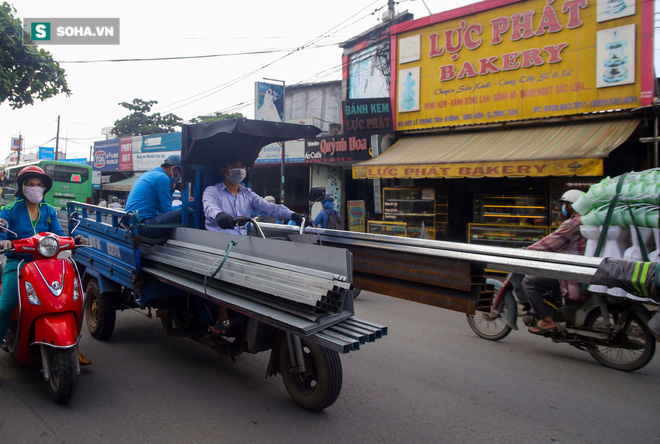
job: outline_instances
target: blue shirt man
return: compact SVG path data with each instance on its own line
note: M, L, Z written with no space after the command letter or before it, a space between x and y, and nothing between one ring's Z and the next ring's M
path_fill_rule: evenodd
M208 230L247 235L246 227L236 227L235 218L240 216L251 217L253 211L282 219L292 219L299 224L302 219L302 215L293 212L285 206L268 202L248 188L244 187L239 183L247 176L243 160L237 160L226 165L221 169L224 176L223 182L207 187L203 194L203 201L205 220L205 226Z
M182 219L182 207L172 207L172 186L181 181L181 155L169 155L161 166L153 169L141 175L135 183L127 199L125 211L137 213L140 222L149 225L180 224ZM143 236L154 238L167 235L171 228L163 227L142 227L137 230Z

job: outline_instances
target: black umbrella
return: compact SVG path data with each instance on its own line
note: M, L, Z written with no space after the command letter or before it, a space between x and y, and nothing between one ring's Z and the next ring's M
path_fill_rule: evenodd
M242 159L246 166L251 166L257 158L262 147L277 142L299 139L313 139L321 130L316 126L266 121L242 119L232 119L182 126L182 148L181 152L184 180L192 180L192 174L191 165L205 165L221 167L227 163Z

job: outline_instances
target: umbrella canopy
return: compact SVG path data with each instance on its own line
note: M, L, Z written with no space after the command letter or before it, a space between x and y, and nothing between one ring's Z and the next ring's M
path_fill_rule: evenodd
M313 139L321 130L315 126L257 120L241 119L230 119L218 121L188 125L183 125L182 132L182 148L181 153L184 178L189 181L192 177L191 165L205 165L221 167L227 163L242 159L246 166L251 166L258 156L261 148L271 143L297 139Z

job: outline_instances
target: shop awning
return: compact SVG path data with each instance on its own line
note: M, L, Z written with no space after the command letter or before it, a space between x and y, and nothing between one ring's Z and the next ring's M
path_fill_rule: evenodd
M353 178L468 178L491 177L599 176L603 174L603 158L629 138L641 120L637 119L570 124L502 130L414 136L402 138L381 155L353 166Z
M108 184L103 184L102 189L106 191L125 191L127 192L131 190L137 179L140 175L134 175L134 176L115 182Z

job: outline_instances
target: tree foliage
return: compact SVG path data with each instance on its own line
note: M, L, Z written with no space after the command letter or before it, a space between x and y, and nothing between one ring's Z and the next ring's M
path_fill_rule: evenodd
M201 115L195 118L191 119L191 123L201 123L217 121L222 120L233 119L237 119L244 118L244 115L241 113L234 113L226 114L224 113L217 112L207 115Z
M13 109L33 104L35 98L43 101L61 93L71 94L65 79L65 72L47 51L38 48L30 38L29 34L23 31L20 20L14 16L16 9L4 1L0 6L0 104L7 101ZM24 46L24 40L30 44Z
M136 98L130 103L124 101L118 104L132 112L127 116L115 121L112 133L117 137L121 137L135 135L145 135L174 132L182 123L182 119L173 114L162 115L159 113L150 113L153 106L159 102L155 101L147 101Z

